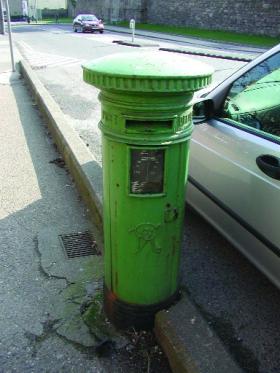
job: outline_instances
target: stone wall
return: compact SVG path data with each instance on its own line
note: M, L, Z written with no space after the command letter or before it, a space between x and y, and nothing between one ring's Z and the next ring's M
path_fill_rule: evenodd
M69 15L72 16L82 13L92 13L101 18L108 21L112 22L122 20L128 20L132 18L136 19L139 22L144 22L145 6L142 6L146 0L78 0L77 3L76 10L69 4Z
M172 0L168 1L162 0L149 0L148 13L148 22L158 24L167 24L196 27L206 29L225 30L255 34L275 36L280 35L280 0L217 0L213 1L205 0Z
M99 17L109 21L128 20L134 17L137 22L145 22L159 24L167 24L217 30L226 30L254 34L276 36L280 35L280 0L216 0L214 1L204 0L100 0L78 0L75 11L70 5L70 15L88 12L94 13Z

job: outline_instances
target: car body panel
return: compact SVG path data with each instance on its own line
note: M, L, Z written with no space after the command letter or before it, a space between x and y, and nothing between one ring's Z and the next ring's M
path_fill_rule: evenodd
M280 289L279 269L280 267L280 258L258 239L245 228L214 201L212 199L189 180L187 188L187 200L191 207L196 211L206 220L219 232L235 247L241 252Z
M220 201L226 206L233 211L237 211L240 218L252 226L252 228L271 241L273 245L280 247L280 235L278 230L278 226L280 218L280 184L279 180L275 180L264 174L258 167L256 163L256 159L259 155L268 154L279 156L279 145L270 142L216 120L212 120L210 124L201 125L196 127L194 131L190 150L191 156L191 160L189 168L189 173L193 179L200 183L203 179L203 186L211 193L218 196ZM267 225L267 219L270 219L271 223Z
M230 242L242 252L280 288L280 231L278 227L280 219L280 181L273 178L264 173L258 166L256 160L259 156L269 155L280 159L280 137L263 135L261 130L237 123L232 119L215 116L214 118L206 120L201 124L195 127L190 148L189 179L186 201L223 234ZM270 108L280 106L278 70L267 75L259 80L259 86L252 86L233 98L246 112L246 106L249 112L253 108L258 112L258 93L256 87L262 90L264 95L270 85L270 96L274 91L273 97L264 100L260 106ZM280 51L280 45L257 59L257 63L253 61L218 86L205 97L213 100L213 107L218 108L226 97L230 87L240 76L257 64L262 63L263 59ZM266 110L259 110L261 113Z

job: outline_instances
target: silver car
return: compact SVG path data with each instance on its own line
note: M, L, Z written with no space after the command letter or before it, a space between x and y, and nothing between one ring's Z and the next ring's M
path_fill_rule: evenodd
M249 63L207 94L200 98L194 107L194 123L196 124L191 143L189 174L189 181L187 189L187 202L257 266L275 284L280 288L280 44Z

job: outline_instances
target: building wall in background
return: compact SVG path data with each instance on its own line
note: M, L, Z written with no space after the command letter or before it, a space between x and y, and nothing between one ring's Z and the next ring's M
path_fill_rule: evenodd
M23 14L22 4L22 0L11 0L9 2L9 6L11 18L13 16L19 16ZM4 9L5 7L5 1L3 1Z
M171 0L167 2L164 0L149 0L148 13L148 22L158 24L167 24L186 26L208 29L223 30L274 36L280 35L280 0L217 0L213 1L203 0Z
M40 9L66 9L67 7L67 0L37 0L37 8Z
M29 17L33 17L37 20L43 18L41 17L48 18L54 18L57 13L60 17L67 17L68 13L67 6L67 0L28 0L28 13Z
M77 14L87 12L96 14L99 17L109 21L130 20L128 19L135 18L137 22L145 22L157 24L167 24L200 28L206 29L225 30L255 34L275 36L280 35L280 0L217 0L213 1L205 0L117 0L78 0L76 10L70 4L69 9L69 15L73 16Z
M143 16L144 12L144 7L143 5L146 0L78 0L76 8L74 10L70 0L68 1L69 7L69 16L75 16L82 13L92 13L101 18L108 21L112 22L122 20L128 20L132 18L136 19L139 22L144 22Z
M63 13L63 9L67 10L67 4L67 0L9 0L10 11L11 17L20 16L25 16L28 10L29 15L35 17L36 12L35 11L35 5L37 8L37 10L45 9L56 10L60 9L64 16L67 16L67 11Z

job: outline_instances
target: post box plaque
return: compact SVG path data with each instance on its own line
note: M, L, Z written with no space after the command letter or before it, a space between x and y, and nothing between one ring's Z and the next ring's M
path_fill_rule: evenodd
M131 152L130 184L130 192L133 194L156 194L163 193L164 169L164 149L157 150L145 149L132 149Z

